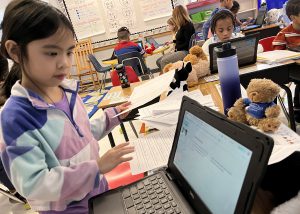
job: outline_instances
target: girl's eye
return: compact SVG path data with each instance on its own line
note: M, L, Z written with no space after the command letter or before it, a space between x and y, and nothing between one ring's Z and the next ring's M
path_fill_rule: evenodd
M48 56L56 56L58 54L55 52L50 52L46 53Z
M72 56L73 54L72 50L71 52L68 52L67 54L68 56Z

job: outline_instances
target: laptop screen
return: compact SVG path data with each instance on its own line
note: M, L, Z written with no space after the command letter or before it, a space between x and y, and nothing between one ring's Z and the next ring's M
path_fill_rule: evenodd
M232 46L235 46L238 59L238 62L239 66L245 66L243 65L254 64L256 61L257 55L258 35L259 34L253 34L238 38L231 40L230 41ZM222 45L222 43L213 43L215 44L210 44L209 48L210 60L210 65L211 73L216 73L217 71L217 56L215 50L214 52L214 47L218 47Z
M185 111L179 136L178 143L174 158L174 164L178 170L194 191L212 213L234 213L245 177L252 155L252 151L242 145L208 124L188 111Z
M140 46L143 50L143 45L142 41L138 41L135 43L139 45L137 46Z
M267 8L265 7L261 7L258 12L258 13L255 23L257 25L262 25L264 23L265 15L267 11Z

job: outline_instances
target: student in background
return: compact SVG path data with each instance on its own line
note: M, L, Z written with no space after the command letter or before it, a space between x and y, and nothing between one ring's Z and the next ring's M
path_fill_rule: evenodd
M222 9L217 12L212 18L211 23L211 31L213 35L212 37L205 41L205 42L202 47L202 48L204 52L208 57L209 53L209 45L215 43L219 42L223 42L231 39L244 36L243 34L239 33L234 33L235 23L235 19L234 15L230 11L226 9Z
M245 22L241 22L241 21L237 16L238 12L240 9L240 4L235 0L233 1L233 5L230 10L233 14L235 18L235 24L236 28L238 26L242 28L248 25L250 23L248 22L252 20L252 17L250 17L246 20L249 20Z
M59 10L42 1L36 0L13 0L8 5L5 11L2 26L1 52L5 57L13 60L15 69L9 72L16 74L7 77L5 82L14 82L9 77L22 77L12 86L11 93L1 110L0 135L1 158L6 172L17 191L27 199L32 209L44 213L62 213L67 214L88 213L88 199L96 194L106 191L108 187L104 174L110 171L119 164L132 158L123 156L130 153L135 149L127 143L120 144L99 157L98 140L109 132L120 123L120 117L113 117L118 113L128 108L128 103L112 108L106 109L102 115L89 120L84 106L80 97L77 93L78 87L78 81L65 79L72 66L73 50L75 46L74 33L71 23Z
M144 49L137 44L137 43L130 41L130 32L128 28L126 27L120 27L122 28L118 29L117 35L119 42L115 47L114 50L114 55L116 56L131 52L138 52L142 55L146 54L145 53Z
M292 49L290 50L297 49L300 51L300 0L289 0L286 5L286 13L288 17L292 22L291 24L280 31L277 35L272 44L274 49L275 50ZM298 122L300 122L300 88L299 84L296 84L294 101L295 119Z
M172 16L176 25L178 28L175 39L175 52L166 54L162 57L157 60L156 63L158 67L162 70L163 69L165 65L176 62L183 59L188 53L189 47L189 43L191 36L195 33L195 29L190 19L189 15L187 11L182 5L178 5L173 9Z
M168 28L171 31L172 35L172 40L168 42L165 43L171 47L164 53L170 53L175 51L175 47L174 43L176 42L176 34L178 30L178 28L173 17L172 17L167 20Z
M208 38L208 34L210 27L211 29L211 25L212 17L221 9L225 9L223 8L230 10L232 8L233 4L233 0L220 0L220 8L216 8L212 13L210 17L203 25L202 31L204 40L205 40Z

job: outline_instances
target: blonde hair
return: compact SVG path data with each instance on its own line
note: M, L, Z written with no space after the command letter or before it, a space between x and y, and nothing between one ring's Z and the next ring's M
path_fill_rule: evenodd
M178 27L176 23L175 22L174 18L172 17L171 17L167 20L167 24L174 26L173 31L175 34L178 30Z
M187 11L182 5L179 5L177 6L173 9L172 16L178 28L182 27L182 26L191 21L191 20Z

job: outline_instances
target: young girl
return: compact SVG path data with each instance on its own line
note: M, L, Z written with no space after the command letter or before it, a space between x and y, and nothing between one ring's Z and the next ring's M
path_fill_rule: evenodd
M163 70L164 66L170 63L173 63L183 59L188 53L189 49L189 43L191 36L195 33L195 29L193 24L190 19L189 15L186 9L181 5L177 5L173 10L172 14L172 18L173 18L175 23L178 28L178 30L176 34L175 45L175 52L166 54L162 57L157 60L156 63L161 70Z
M205 42L202 47L203 50L206 55L209 55L209 45L215 43L219 42L223 42L231 39L244 36L243 34L238 33L234 33L235 24L235 20L234 16L230 11L226 9L222 9L213 16L211 23L211 32L213 36L207 40Z
M21 80L16 82L11 89L11 95L5 103L0 113L0 141L1 157L6 171L17 191L27 199L33 209L42 213L88 213L88 199L92 196L106 191L108 187L104 175L122 162L132 159L123 155L133 152L134 148L125 143L119 145L109 151L99 158L98 140L109 132L120 123L120 119L112 117L127 108L128 103L117 107L105 110L103 116L94 120L90 124L83 104L77 93L78 85L76 81L65 79L72 65L72 52L74 48L74 34L71 23L59 10L39 0L12 0L5 10L2 26L3 33L1 43L1 51L4 56L13 60L15 68L10 72L10 76L17 78L21 76ZM10 96L9 84L5 84L2 93L6 97ZM17 79L7 78L6 82L13 83Z
M167 42L166 44L171 46L170 47L167 51L167 53L171 53L175 51L175 47L174 42L176 42L176 34L178 30L178 28L175 22L173 17L172 17L167 20L168 28L172 33L172 41Z

